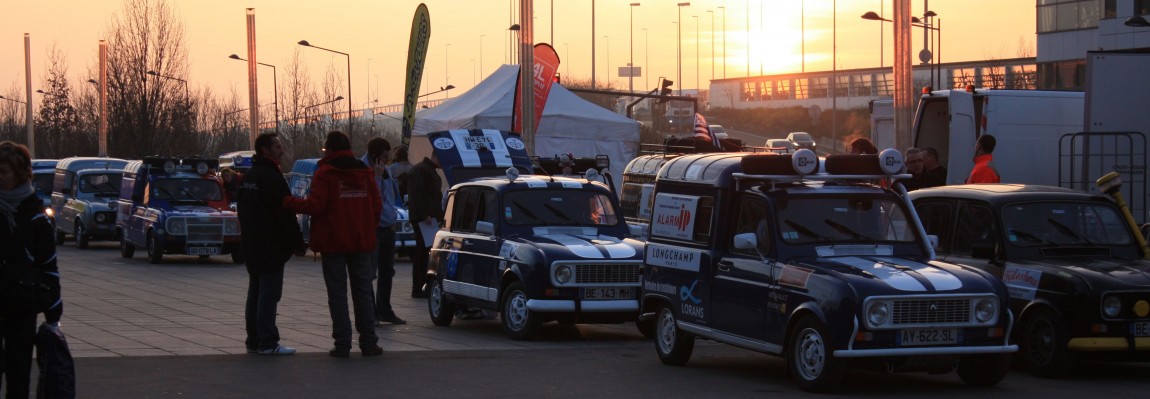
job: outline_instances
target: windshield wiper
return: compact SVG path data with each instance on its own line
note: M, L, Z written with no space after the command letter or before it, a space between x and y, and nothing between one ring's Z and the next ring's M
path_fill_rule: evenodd
M829 219L825 219L824 223L830 226L839 232L849 235L853 237L853 239L862 241L867 240L867 237L861 234L847 226L833 220Z
M532 219L533 221L538 222L540 219L535 215L526 207L522 205L517 201L511 203L525 215Z
M809 228L797 223L790 220L785 220L784 223L789 227L800 233L814 238L818 241L829 241L829 239L815 232Z
M543 206L554 214L554 215L559 217L564 220L569 224L577 224L574 220L559 209L548 203L544 203Z
M1052 218L1047 218L1048 222L1056 227L1062 233L1075 239L1076 240L1085 242L1087 245L1092 246L1094 245L1090 240L1083 237L1078 234L1072 229L1064 224Z
M1025 239L1041 244L1055 244L1032 233L1012 228L1008 228L1008 232L1015 235L1022 237Z

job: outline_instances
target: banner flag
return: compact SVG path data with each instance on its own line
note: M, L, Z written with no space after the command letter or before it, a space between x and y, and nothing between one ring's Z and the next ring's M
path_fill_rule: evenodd
M534 106L534 125L532 131L535 132L538 128L555 75L558 70L561 61L557 53L551 45L544 43L534 45L533 51L535 63L532 70ZM517 87L514 104L512 132L522 132L522 103L520 99L520 92Z
M420 86L431 32L429 11L426 5L421 3L417 8L412 23L407 62L402 121L402 145L409 146L414 125L416 108L419 97Z

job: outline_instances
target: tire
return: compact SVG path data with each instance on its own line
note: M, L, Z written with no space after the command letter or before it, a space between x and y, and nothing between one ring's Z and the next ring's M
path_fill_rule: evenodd
M90 241L86 235L81 221L77 219L75 226L74 233L78 249L88 249Z
M1073 358L1066 347L1068 339L1064 325L1058 315L1048 310L1041 309L1026 317L1023 323L1018 342L1020 347L1019 356L1023 368L1037 376L1051 378L1062 377L1069 373L1073 364Z
M526 303L528 299L523 284L519 282L515 282L508 286L501 307L501 320L504 332L511 338L515 340L530 340L534 338L538 330L540 323L537 318L527 307Z
M149 262L153 264L161 264L163 257L163 250L159 242L159 240L153 232L149 232L147 236L146 247Z
M133 244L128 241L125 234L121 234L120 245L120 253L122 258L130 258L134 257L135 247Z
M1010 363L1010 355L1003 354L1001 355L989 355L971 356L963 357L960 361L957 371L958 376L968 385L981 386L992 386L997 384L1003 380L1009 371Z
M679 329L673 311L669 305L663 305L657 313L655 333L656 349L659 359L663 364L673 366L681 366L687 363L691 356L695 340L694 336Z
M433 323L438 326L449 326L453 322L455 311L455 305L448 303L444 294L441 278L435 278L430 281L428 300L428 308L430 317Z
M845 376L845 365L833 357L833 349L827 341L826 329L815 317L807 315L802 317L794 326L788 335L789 340L785 353L788 371L793 381L802 389L809 392L827 392L832 390L840 384Z
M657 326L657 319L653 319L649 320L636 320L636 325L638 330L643 337L649 339L654 338L656 334Z

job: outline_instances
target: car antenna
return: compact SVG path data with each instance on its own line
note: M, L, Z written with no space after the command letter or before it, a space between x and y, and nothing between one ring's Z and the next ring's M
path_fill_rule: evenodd
M539 161L541 159L537 156L530 156L525 158L533 165L532 166L541 171L549 178L550 182L554 182L554 177L543 167ZM523 160L525 157L519 156L510 156L510 158Z

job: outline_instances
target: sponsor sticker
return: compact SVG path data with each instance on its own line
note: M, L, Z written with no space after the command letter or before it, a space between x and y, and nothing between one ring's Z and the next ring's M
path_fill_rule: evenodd
M779 280L779 284L804 289L806 289L812 270L804 268L787 265L785 265L782 269Z
M499 252L499 257L503 259L510 259L517 249L518 245L517 243L505 242L502 245Z
M525 143L519 139L514 137L509 137L506 141L507 147L512 149L519 150L525 150Z
M1012 266L1007 266L1003 273L1002 280L1006 284L1011 297L1027 300L1034 300L1042 275L1041 271L1016 267Z
M438 149L443 150L447 150L451 149L455 147L453 140L445 137L442 137L434 140L433 145Z
M664 193L658 193L652 210L651 229L651 235L687 240L691 240L693 236L695 217L699 197Z
M560 183L563 188L569 188L578 189L582 188L582 183L575 181L564 181Z
M652 265L665 267L692 272L698 272L700 267L701 259L701 252L696 250L684 249L677 247L658 244L648 244L646 248L646 258L645 263Z

